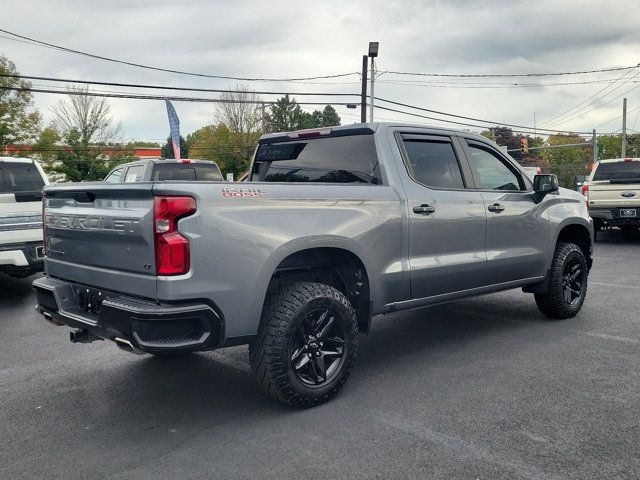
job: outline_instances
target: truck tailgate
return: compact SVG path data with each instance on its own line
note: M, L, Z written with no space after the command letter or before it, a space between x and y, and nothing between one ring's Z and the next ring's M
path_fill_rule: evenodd
M625 183L611 183L608 181L592 181L589 185L589 206L594 208L601 207L640 207L640 184L636 183L627 184Z
M153 223L153 199L151 183L119 184L76 183L45 188L44 207L45 246L48 251L44 269L48 275L86 285L149 298L155 298L156 288Z

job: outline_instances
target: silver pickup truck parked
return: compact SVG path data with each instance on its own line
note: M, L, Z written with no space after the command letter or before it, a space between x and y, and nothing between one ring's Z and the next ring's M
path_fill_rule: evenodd
M46 246L45 277L35 281L39 310L50 322L72 326L71 339L77 343L106 339L131 352L172 355L249 343L250 361L261 387L274 398L296 406L313 406L332 398L347 380L356 356L359 332L368 332L372 316L517 287L534 294L539 309L551 319L575 316L584 302L591 259L593 227L581 194L559 188L554 175L537 175L532 182L519 166L484 137L464 132L398 124L361 124L345 127L265 135L259 141L248 182L147 182L123 184L83 183L44 188L44 217Z

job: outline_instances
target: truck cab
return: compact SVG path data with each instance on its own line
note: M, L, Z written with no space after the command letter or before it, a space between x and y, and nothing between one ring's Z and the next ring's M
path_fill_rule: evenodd
M223 181L223 176L216 162L207 160L195 159L148 159L122 164L115 167L103 180L108 183L130 183L152 181Z

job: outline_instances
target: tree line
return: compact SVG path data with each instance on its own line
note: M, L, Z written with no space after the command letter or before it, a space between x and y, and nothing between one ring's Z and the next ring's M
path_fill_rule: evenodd
M482 132L483 136L493 140L500 146L505 146L510 150L509 154L521 164L528 166L539 166L544 173L553 173L557 175L561 186L573 189L576 185L576 176L589 175L591 166L593 162L593 146L591 138L585 138L578 135L564 134L549 135L546 139L536 136L517 134L510 128L497 126ZM621 158L622 140L621 134L611 134L597 136L598 159ZM627 156L640 157L640 133L627 134ZM538 147L525 154L521 152L521 142L523 138L527 139L528 147ZM583 146L562 147L562 145L572 145L581 143Z

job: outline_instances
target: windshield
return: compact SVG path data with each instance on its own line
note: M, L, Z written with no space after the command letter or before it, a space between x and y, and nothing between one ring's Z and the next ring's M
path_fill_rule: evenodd
M366 134L362 135L351 135L262 144L257 151L250 181L279 182L313 182L336 183L357 183L380 184L381 181L373 135Z
M164 164L156 164L153 171L152 181L165 181L169 180L178 181L222 181L223 177L219 167L213 163L168 163Z
M0 162L0 193L7 193L31 191L40 191L44 185L43 179L39 171L33 163L5 162Z
M595 181L599 180L617 182L640 182L640 161L618 161L620 162L604 163L599 164L594 174L593 180Z

